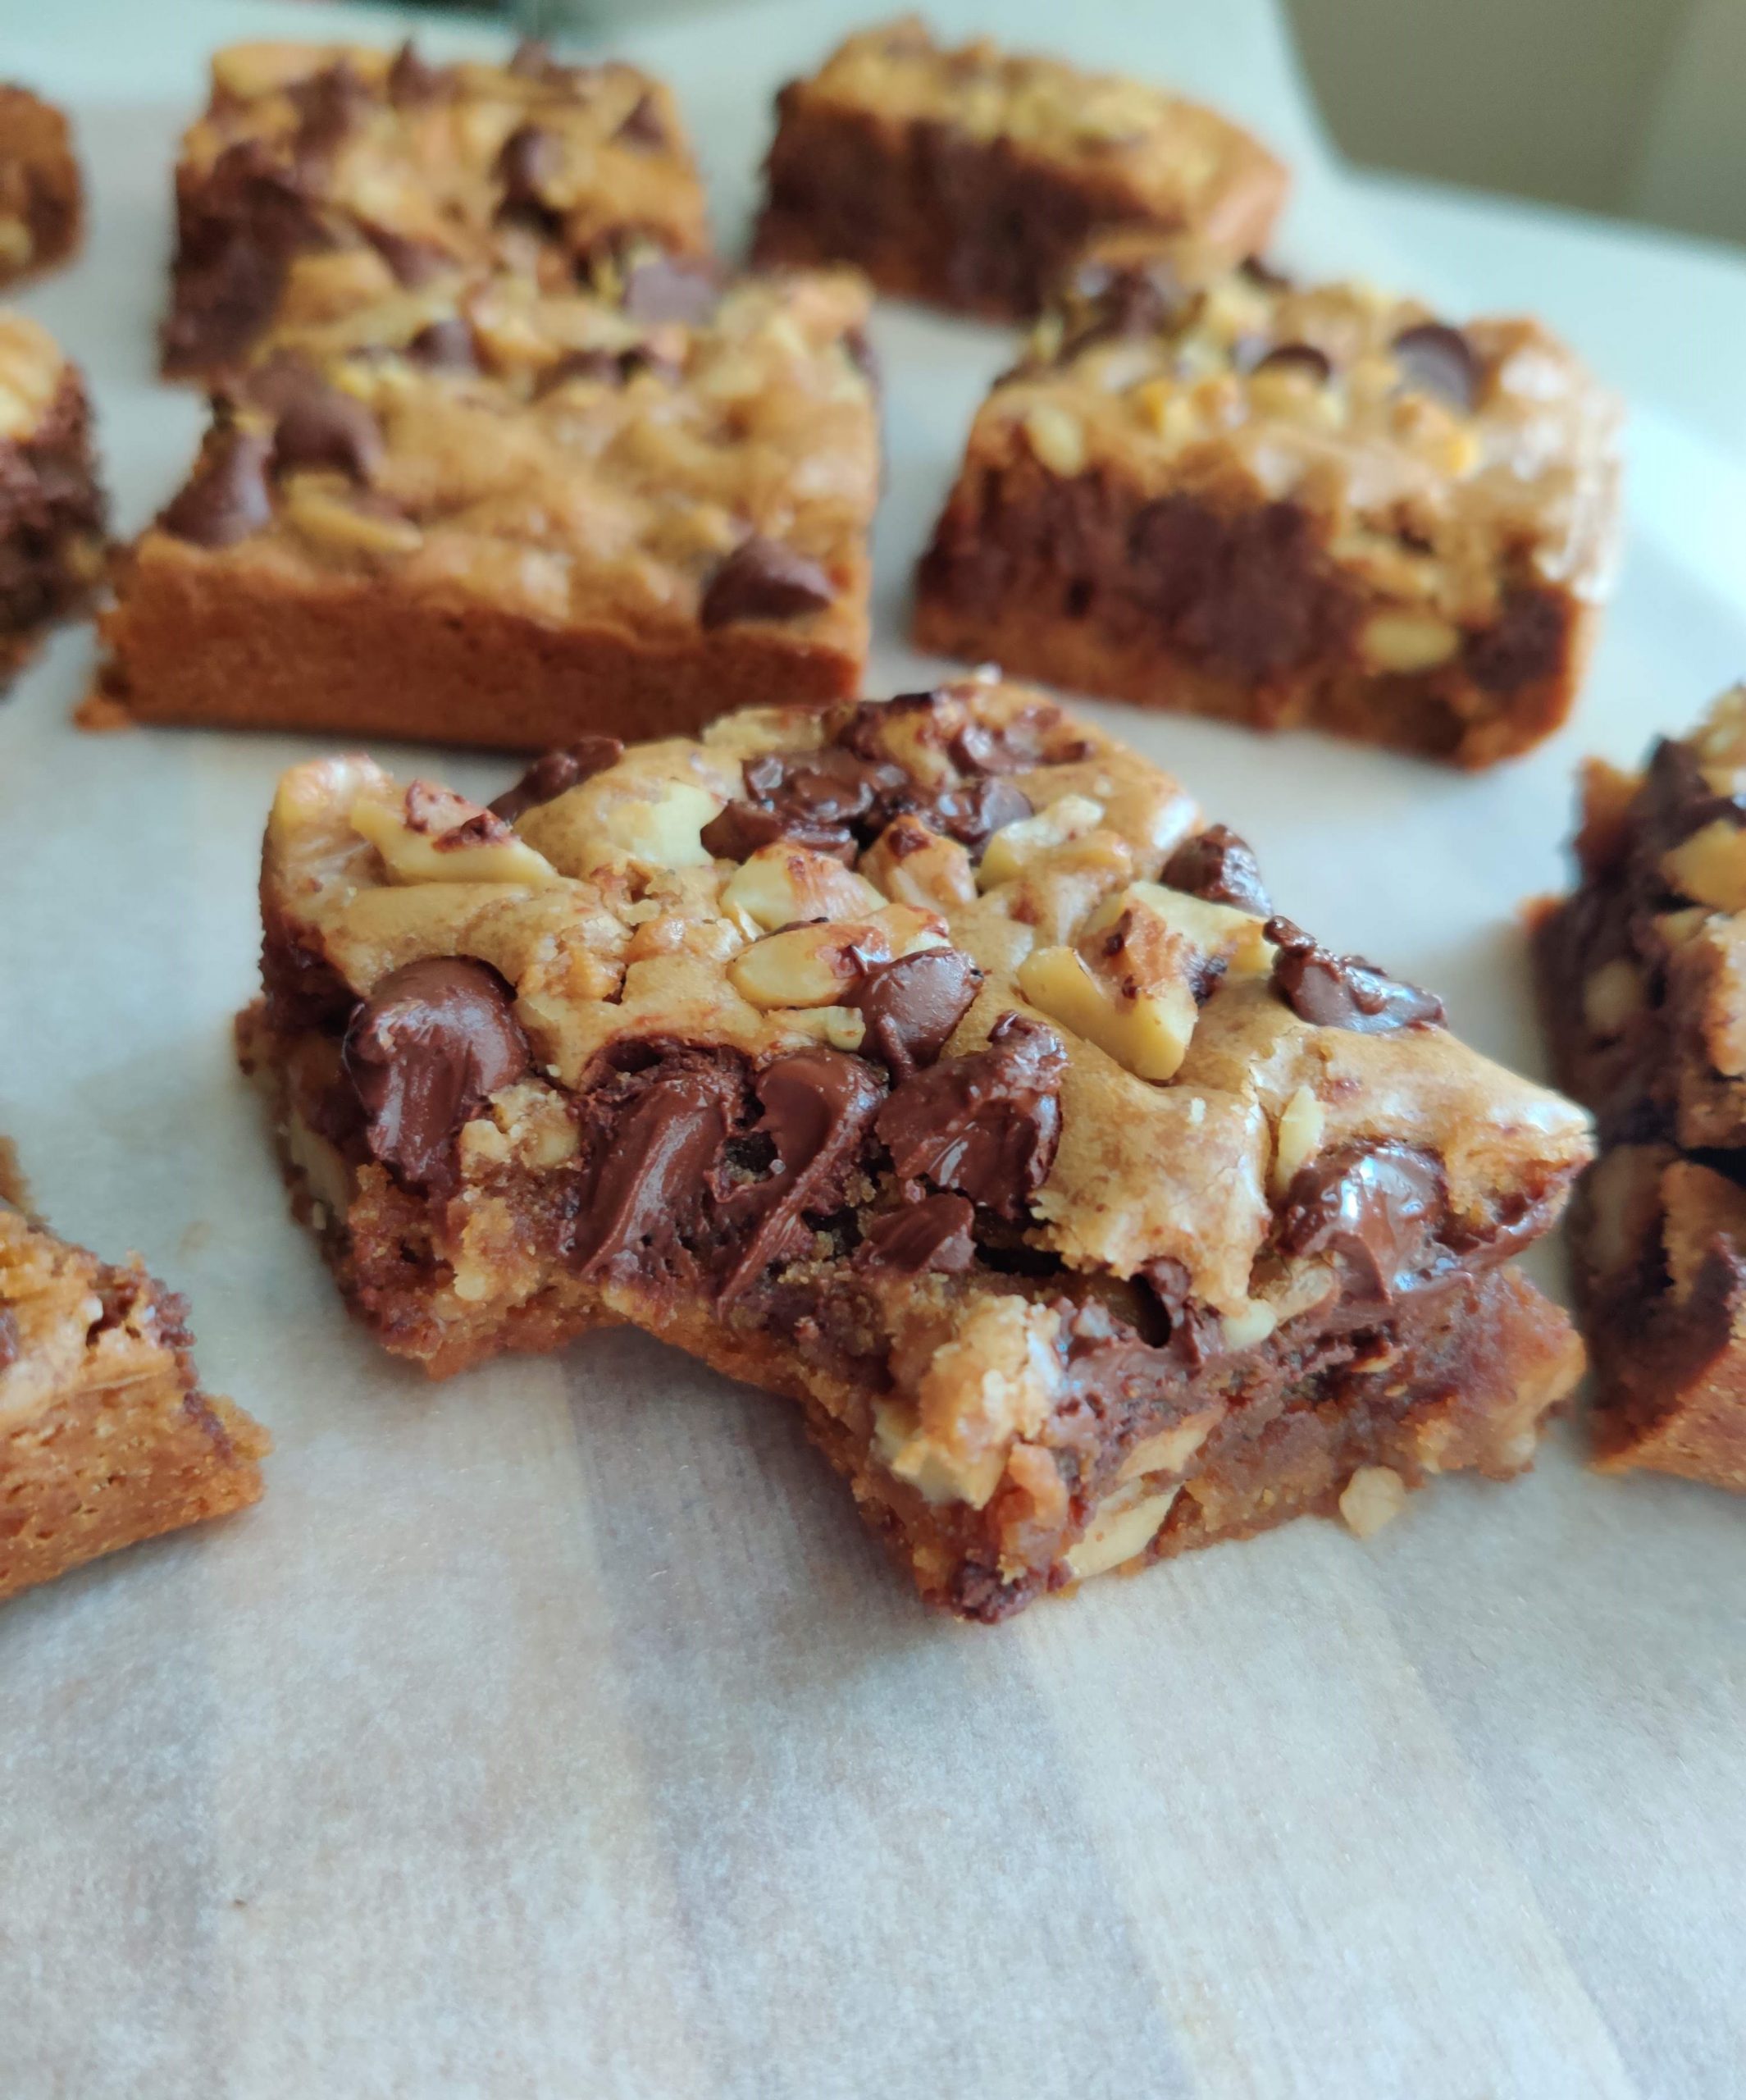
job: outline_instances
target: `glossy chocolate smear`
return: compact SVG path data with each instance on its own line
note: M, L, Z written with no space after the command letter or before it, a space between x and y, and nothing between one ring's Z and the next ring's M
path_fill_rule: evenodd
M1330 1256L1339 1262L1352 1294L1386 1302L1420 1285L1438 1263L1438 1233L1446 1211L1446 1185L1441 1162L1431 1154L1397 1142L1339 1146L1311 1162L1294 1177L1279 1214L1275 1239L1281 1251L1291 1256Z
M1470 341L1460 330L1444 323L1428 322L1409 326L1395 336L1391 347L1409 385L1437 395L1465 412L1471 412L1478 402L1482 368Z
M346 475L356 483L369 483L384 453L382 437L376 418L362 402L331 386L313 380L281 409L276 427L271 463L271 471L278 476L302 469L329 470Z
M774 1156L768 1176L727 1192L721 1198L722 1215L736 1235L750 1235L721 1288L723 1303L748 1288L773 1262L791 1258L805 1246L808 1218L841 1208L846 1175L859 1162L884 1092L876 1075L864 1061L828 1048L799 1052L774 1061L755 1077L754 1086L763 1114L750 1134L768 1140Z
M974 856L979 856L993 833L1034 814L1030 800L1007 778L990 776L917 795L913 806L931 827L963 844Z
M1414 1025L1441 1023L1444 1018L1443 1003L1434 994L1389 977L1359 957L1338 956L1321 947L1290 920L1277 915L1267 923L1266 936L1279 946L1271 975L1274 990L1298 1016L1317 1025L1338 1027L1362 1034L1384 1034Z
M973 775L1028 770L1045 765L1078 763L1092 756L1090 742L1073 732L1059 709L1046 705L1025 708L1002 724L991 725L972 720L961 725L947 744L949 754L962 771Z
M809 752L764 754L745 761L741 769L746 799L731 804L701 832L702 843L710 853L737 860L778 839L791 842L852 863L859 842L872 835L891 799L909 788L909 774L894 765L865 760L837 746Z
M743 1084L738 1075L707 1060L694 1058L665 1063L632 1082L627 1103L616 1108L598 1096L587 1110L601 1125L596 1133L597 1170L588 1202L572 1242L572 1254L581 1275L596 1274L620 1262L639 1273L696 1233L704 1210L711 1178L740 1111Z
M1183 842L1167 860L1160 879L1165 886L1188 892L1206 901L1238 908L1265 917L1273 911L1253 851L1238 833L1219 824Z
M915 1073L897 1088L879 1112L876 1127L900 1178L960 1193L1001 1218L1016 1223L1028 1217L1028 1198L1046 1176L1060 1140L1059 1088L1067 1056L1054 1031L1027 1016L1009 1011L996 1021L987 1048Z
M831 605L836 593L830 578L820 565L777 541L754 533L718 566L704 593L700 609L700 623L706 630L747 619L786 620Z
M522 1077L531 1064L528 1044L513 1011L513 995L498 972L476 959L422 958L388 975L355 1012L344 1040L344 1063L366 1115L365 1141L372 1156L413 1186L441 1188L454 1182L457 1133L490 1095Z
M868 1219L854 1260L857 1267L883 1269L900 1274L962 1273L973 1265L976 1253L973 1235L975 1208L967 1198L956 1194L937 1194Z
M937 948L869 966L843 1002L860 1011L866 1025L861 1054L879 1058L898 1082L934 1062L973 1002L982 975L969 956L952 948Z
M210 550L230 546L268 523L272 514L267 477L270 447L266 436L223 425L209 435L192 478L159 516L158 526L174 536Z
M547 752L536 760L513 785L487 806L492 812L508 824L513 824L531 810L543 806L619 762L625 746L618 738L604 735L589 735L566 748Z
M1332 374L1332 363L1325 353L1313 345L1300 341L1291 341L1267 349L1248 369L1252 372L1297 371L1320 384L1326 382Z

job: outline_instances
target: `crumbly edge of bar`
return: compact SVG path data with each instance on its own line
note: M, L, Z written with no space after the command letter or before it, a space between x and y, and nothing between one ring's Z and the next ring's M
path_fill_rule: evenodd
M1365 615L1393 610L1386 600L1372 600L1318 542L1313 519L1287 502L1225 512L1186 495L1174 499L1186 536L1203 536L1215 590L1195 591L1196 568L1186 550L1177 573L1146 573L1128 550L1128 535L1149 501L1108 466L1064 482L1039 467L986 469L971 459L950 495L918 569L914 637L919 647L1091 692L1274 729L1307 725L1475 770L1518 755L1552 734L1570 714L1598 617L1593 606L1545 582L1527 577L1507 587L1502 613L1493 627L1467 630L1454 661L1420 671L1380 671L1363 662L1354 640ZM1065 500L1087 541L1096 532L1110 541L1108 558L1064 564L1050 517ZM1151 599L1124 583L1150 582Z
M0 1435L0 1598L51 1580L84 1563L146 1539L248 1506L263 1492L258 1463L271 1447L267 1432L232 1402L200 1390L180 1303L134 1262L123 1267L97 1265L95 1290L124 1322L135 1307L148 1306L153 1329L98 1376L75 1376L40 1410Z

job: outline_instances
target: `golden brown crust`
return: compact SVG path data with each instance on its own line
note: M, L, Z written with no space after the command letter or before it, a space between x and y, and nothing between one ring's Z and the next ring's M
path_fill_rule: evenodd
M181 1307L134 1261L116 1268L58 1240L12 1210L0 1206L0 1599L125 1545L253 1504L262 1491L258 1463L271 1446L267 1433L231 1402L201 1392L192 1365Z
M83 233L83 189L70 125L62 112L21 86L0 83L0 287L22 282L68 262L77 251Z
M778 98L778 127L767 166L768 194L754 242L760 261L797 265L853 262L884 290L1004 319L1031 315L1064 262L1099 227L1131 223L1192 235L1229 262L1262 249L1285 199L1288 172L1258 141L1213 112L1128 79L1084 73L1053 60L1005 53L986 39L949 50L937 44L916 16L850 36L812 78L792 82Z

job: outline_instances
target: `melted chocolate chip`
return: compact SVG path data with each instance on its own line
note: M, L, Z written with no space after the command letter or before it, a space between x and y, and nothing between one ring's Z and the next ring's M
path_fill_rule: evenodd
M1437 1234L1446 1209L1446 1188L1442 1165L1433 1155L1397 1142L1340 1146L1308 1164L1293 1178L1279 1214L1276 1237L1280 1251L1292 1256L1329 1255L1340 1263L1352 1294L1367 1299L1388 1301L1421 1285L1438 1262Z
M413 1186L438 1188L452 1184L455 1172L455 1140L459 1130L490 1095L520 1078L531 1063L528 1045L513 1011L512 994L497 972L477 960L458 958L422 958L390 973L357 1009L344 1038L344 1062L366 1115L365 1139L371 1154Z
M543 396L572 380L586 380L615 386L622 383L626 376L625 354L596 347L568 350L540 373L536 386L536 397Z
M1295 371L1302 372L1319 384L1326 382L1332 375L1332 363L1327 354L1313 345L1300 341L1290 341L1269 349L1248 369L1252 374L1269 371Z
M1240 274L1249 281L1261 289L1280 292L1291 290L1293 281L1289 276L1274 268L1259 255L1251 255L1245 259L1239 267Z
M709 1179L723 1153L740 1105L741 1081L720 1066L698 1059L667 1064L631 1082L632 1091L600 1136L597 1176L570 1249L581 1275L596 1274L622 1258L641 1273L696 1230L707 1197ZM590 1107L598 1114L609 1105L597 1099Z
M472 372L481 368L476 340L470 323L459 315L449 315L430 322L416 331L404 347L407 358L426 369Z
M314 381L281 410L275 429L271 469L277 476L302 469L327 469L346 474L354 482L368 483L381 459L383 447L381 430L373 414L364 404L338 389Z
M516 783L488 805L491 812L512 824L532 809L549 802L618 763L624 753L622 741L605 735L590 735L566 748L549 751L533 762Z
M645 325L673 323L691 326L702 322L712 314L721 294L720 280L712 265L656 255L633 264L626 276L621 302L628 317Z
M207 437L192 478L157 518L160 527L174 536L212 550L230 546L268 523L272 512L266 475L270 449L266 436L221 425Z
M846 330L841 339L843 349L850 363L877 393L882 386L882 372L877 352L865 330L857 323Z
M1058 1094L1066 1052L1053 1030L1025 1016L1009 1011L996 1023L987 1048L937 1064L909 1077L896 1089L879 1112L876 1126L900 1177L962 1194L1002 1219L1016 1223L1028 1217L1029 1197L1046 1178L1060 1140L1060 1116Z
M1252 851L1237 833L1219 824L1183 842L1167 860L1160 879L1165 885L1210 902L1245 910L1261 917L1271 915L1272 906Z
M948 752L962 770L973 774L1000 774L1032 769L1044 764L1075 764L1090 756L1092 747L1088 740L1071 733L1060 709L1046 705L1026 708L998 727L972 720L963 724L948 742ZM919 696L931 705L935 696L930 694Z
M450 265L453 259L446 249L430 242L410 238L376 223L359 221L360 231L380 254L399 286L410 289L426 285Z
M1409 386L1439 396L1465 412L1471 412L1478 402L1482 373L1479 362L1469 340L1460 330L1443 323L1429 322L1412 325L1396 336L1391 346Z
M954 1194L937 1194L867 1220L854 1263L859 1268L882 1268L909 1276L927 1272L962 1273L973 1265L976 1252L972 1234L975 1210L967 1198Z
M1368 1034L1389 1033L1409 1026L1441 1022L1444 1017L1443 1003L1434 994L1390 978L1359 957L1336 956L1320 946L1289 920L1276 915L1267 923L1266 935L1279 946L1271 975L1274 990L1299 1016L1313 1024Z
M818 564L778 542L754 533L720 564L704 591L700 609L700 623L705 630L744 620L784 620L818 609L832 603L835 592L830 578Z
M299 157L323 157L332 153L372 105L369 89L343 56L328 68L287 88L285 94L299 113L296 146Z
M668 135L653 95L646 90L641 94L613 135L616 140L645 149L659 150L669 144Z
M732 1226L750 1235L722 1287L720 1297L724 1303L742 1292L774 1262L793 1257L805 1242L807 1216L827 1212L842 1206L844 1174L859 1160L883 1093L878 1080L862 1060L828 1048L799 1052L778 1060L759 1073L753 1084L763 1114L750 1135L768 1140L774 1153L769 1176L725 1194L721 1209Z
M1101 340L1161 334L1180 325L1192 311L1196 299L1167 261L1160 257L1138 262L1116 263L1094 259L1081 266L1069 285L1070 299L1083 303L1086 312L1065 331L1059 357L1071 356Z
M1488 627L1470 632L1463 651L1462 667L1477 685L1487 692L1507 694L1561 673L1570 645L1572 622L1569 601L1558 592L1527 585L1507 591L1497 618Z
M963 844L974 856L979 856L994 832L1034 814L1030 800L1008 780L997 777L987 777L966 783L943 788L915 798L914 809L932 828Z
M545 186L558 171L563 163L563 146L554 134L533 123L523 123L509 134L499 153L495 172L504 188L503 207L506 211L544 217L549 210L544 193Z
M16 1362L21 1350L21 1338L16 1316L10 1308L0 1307L0 1372L3 1372Z
M862 1012L866 1029L861 1053L882 1061L896 1082L906 1080L918 1070L933 1064L973 1001L982 974L968 956L955 949L940 947L871 966L844 1001Z

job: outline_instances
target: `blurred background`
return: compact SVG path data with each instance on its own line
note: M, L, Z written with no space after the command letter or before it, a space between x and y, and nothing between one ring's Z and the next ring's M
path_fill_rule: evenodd
M1746 0L1284 0L1306 73L1337 145L1359 163L1746 244ZM534 30L584 24L592 28L734 5L734 0L517 0L506 10ZM897 11L902 0L869 0L868 18ZM991 33L999 34L1001 7L992 0L986 12ZM1137 7L1180 4L1180 0L1134 0Z

